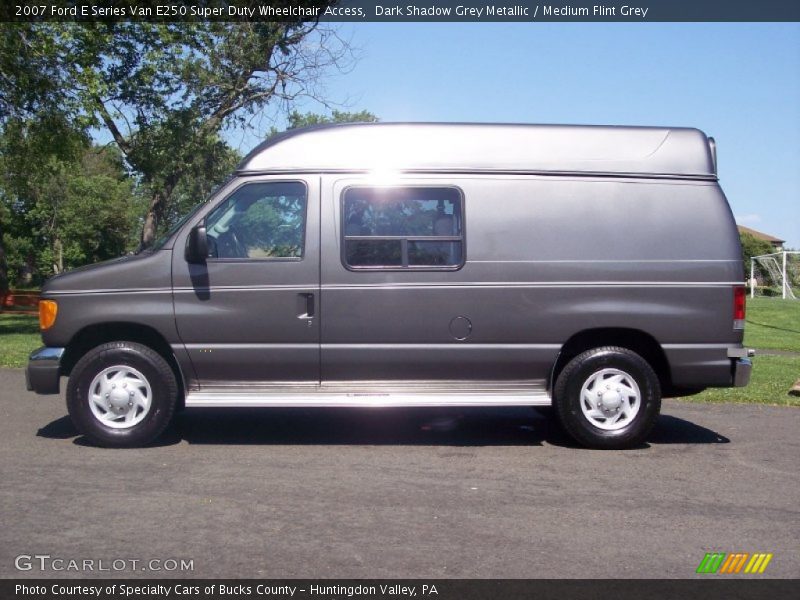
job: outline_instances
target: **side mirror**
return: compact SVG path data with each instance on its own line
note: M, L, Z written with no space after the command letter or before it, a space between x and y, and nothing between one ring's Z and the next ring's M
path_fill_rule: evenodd
M187 243L185 251L185 258L189 263L200 264L205 263L208 256L208 243L206 227L202 224L195 227L191 230L187 239Z

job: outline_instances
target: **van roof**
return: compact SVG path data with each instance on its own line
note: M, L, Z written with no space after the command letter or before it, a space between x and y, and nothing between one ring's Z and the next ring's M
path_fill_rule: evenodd
M239 173L341 172L490 172L564 174L591 174L624 176L717 179L710 141L702 131L690 128L507 124L419 123L359 123L316 126L286 131L262 143L243 159L238 168Z

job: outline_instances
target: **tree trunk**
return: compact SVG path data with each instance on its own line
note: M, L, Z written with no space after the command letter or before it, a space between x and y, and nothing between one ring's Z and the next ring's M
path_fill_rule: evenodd
M160 222L164 209L164 196L159 192L154 192L146 215L142 230L140 244L140 248L148 248L154 243L158 226Z
M54 263L53 265L54 273L59 274L64 271L63 254L63 245L60 238L56 237L53 242Z
M33 252L29 252L26 256L23 268L20 271L17 287L31 287L34 280L34 274L38 272L36 264L36 258Z
M140 249L151 247L155 241L158 228L164 216L167 212L167 203L182 175L181 170L175 170L168 176L161 189L153 192L151 200L142 230L140 245Z
M0 223L0 294L7 292L9 285L7 260L4 245L4 233L2 227L2 223Z

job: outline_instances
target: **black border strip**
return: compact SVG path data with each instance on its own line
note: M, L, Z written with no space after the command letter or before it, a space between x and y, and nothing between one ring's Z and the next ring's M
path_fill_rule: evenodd
M162 22L197 21L235 22L240 21L284 22L312 21L339 22L780 22L800 22L800 3L795 0L664 0L618 1L561 0L557 2L521 0L405 0L401 2L378 0L162 0L11 0L0 4L0 21L10 22L51 21L158 21Z
M20 580L1 580L0 597L5 599L32 598L39 600L81 600L91 598L146 598L152 600L167 598L224 599L231 600L254 599L344 600L352 597L361 600L396 600L410 598L444 600L507 600L524 599L547 600L594 600L605 598L620 600L685 600L689 598L702 598L706 600L746 600L800 598L799 579L786 580L754 579L743 576L708 575L694 580L639 579L635 580L519 580L485 579L481 580L459 579L363 579L357 580L271 579L220 579L90 580L82 579ZM21 593L19 585L37 592ZM84 593L67 593L82 587L87 589ZM311 594L312 585L322 592ZM140 593L130 593L131 588L139 588ZM220 593L221 586L225 586L225 593ZM264 593L267 587L272 593Z

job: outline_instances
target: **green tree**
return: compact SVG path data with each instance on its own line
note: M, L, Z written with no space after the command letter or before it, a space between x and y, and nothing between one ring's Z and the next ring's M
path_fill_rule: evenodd
M742 251L742 256L745 274L749 277L751 262L752 257L771 253L775 250L769 242L757 238L750 233L740 232L740 240Z
M6 228L11 216L4 203L0 202L0 295L9 289L9 279L7 255L5 249Z
M366 110L355 112L351 112L332 110L331 115L310 112L302 113L293 110L288 116L286 130L281 130L273 126L270 131L267 137L269 138L285 131L317 125L344 123L367 123L378 122L379 118L372 113Z
M6 23L1 51L4 77L0 79L0 101L11 113L28 115L54 106L80 128L97 127L106 128L149 198L140 240L144 247L152 243L160 226L174 211L175 194L192 174L201 174L209 181L218 180L223 170L213 158L223 151L220 135L225 126L246 125L249 118L268 105L288 110L299 98L321 99L320 78L331 69L346 66L351 57L349 46L333 31L299 19L280 23L215 22L171 23L118 22L110 23ZM324 7L330 2L308 2L304 4ZM272 6L295 4L275 1ZM24 93L18 91L21 86L28 86Z
M219 139L217 144L210 148L203 157L187 164L184 174L173 190L171 201L161 222L161 232L166 231L199 202L207 198L218 185L224 181L226 176L230 175L242 158L242 154Z
M40 283L43 277L80 265L119 256L136 245L138 236L133 235L145 205L144 199L134 193L134 181L124 169L122 158L115 147L94 147L87 136L56 118L42 122L9 121L0 141L0 198L7 232L4 238L11 282L18 284Z
M333 110L330 115L325 115L311 112L305 113L300 113L294 110L289 116L287 130L316 125L336 123L379 122L379 119L374 114L366 110L355 112L350 112Z
M0 269L5 271L4 286L18 283L19 274L29 279L36 270L36 255L37 241L31 214L43 202L50 200L43 187L44 182L54 175L53 169L61 162L68 160L88 144L88 138L73 128L57 114L43 113L33 120L7 119L0 134L0 235L0 259L5 259Z

